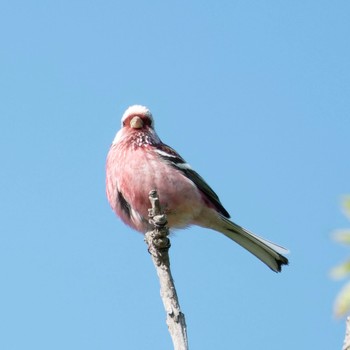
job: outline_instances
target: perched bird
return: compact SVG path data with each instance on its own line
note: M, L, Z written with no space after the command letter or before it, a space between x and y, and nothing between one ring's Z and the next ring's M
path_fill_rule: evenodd
M280 272L282 265L288 264L288 259L282 255L289 252L282 247L259 237L229 220L230 216L221 203L217 195L198 173L194 171L186 161L173 149L162 142L154 129L154 121L150 110L143 106L135 105L128 108L122 117L121 126L114 139L107 157L106 168L106 189L108 200L113 210L127 225L140 232L145 233L151 228L148 221L149 192L154 189L158 192L161 206L167 215L168 227L176 229L196 225L218 231L233 240L253 254L275 272Z

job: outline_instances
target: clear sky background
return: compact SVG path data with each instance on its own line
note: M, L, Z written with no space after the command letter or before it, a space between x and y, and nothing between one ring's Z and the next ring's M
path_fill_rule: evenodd
M344 320L335 320L332 315L333 300L343 284L329 279L329 270L347 257L349 251L330 240L332 230L350 225L339 209L341 195L350 192L349 134L350 130L350 1L48 1L2 0L0 7L0 95L1 217L0 228L0 350L58 350L171 349L157 277L142 236L122 224L114 215L105 198L105 158L112 140L119 127L122 113L130 104L145 104L152 110L161 139L173 147L207 180L237 223L290 249L290 265L280 274L275 274L251 255L220 234L196 227L176 233L172 238L171 259L173 272L182 308L186 316L191 349L340 349L344 338Z

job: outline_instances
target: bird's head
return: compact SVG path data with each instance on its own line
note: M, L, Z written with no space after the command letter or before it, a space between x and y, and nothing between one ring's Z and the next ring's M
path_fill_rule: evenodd
M138 130L141 130L145 128L149 128L154 129L154 121L151 113L149 109L144 106L138 105L133 105L128 108L123 115L121 122L123 128Z
M151 113L149 109L144 106L138 105L133 105L125 111L121 120L121 128L116 135L113 141L113 144L116 144L122 141L128 143L138 146L142 146L146 144L156 144L160 142L160 140L156 133L154 129L154 121Z

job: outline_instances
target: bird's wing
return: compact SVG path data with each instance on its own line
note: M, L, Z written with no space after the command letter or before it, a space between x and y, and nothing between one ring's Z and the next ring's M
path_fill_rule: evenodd
M230 216L226 210L221 203L219 198L213 190L206 182L197 172L193 170L189 164L173 149L171 147L164 144L159 144L154 149L155 151L161 159L179 171L185 176L193 182L204 195L208 202L215 207L217 211L221 213L224 217L229 218Z

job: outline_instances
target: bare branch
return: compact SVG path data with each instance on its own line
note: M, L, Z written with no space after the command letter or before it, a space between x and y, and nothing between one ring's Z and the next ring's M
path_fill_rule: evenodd
M154 228L153 230L146 233L145 236L145 241L148 246L148 250L152 257L153 262L156 268L160 283L160 294L167 314L167 318L166 322L174 345L174 350L188 350L187 329L186 327L185 316L181 311L173 279L171 273L169 255L170 241L168 237L169 233L167 226L167 220L166 215L162 212L157 192L153 189L149 195L150 202L152 207L149 211L150 223Z
M343 350L350 350L350 317L347 317L346 324L346 333L344 342L343 346Z

